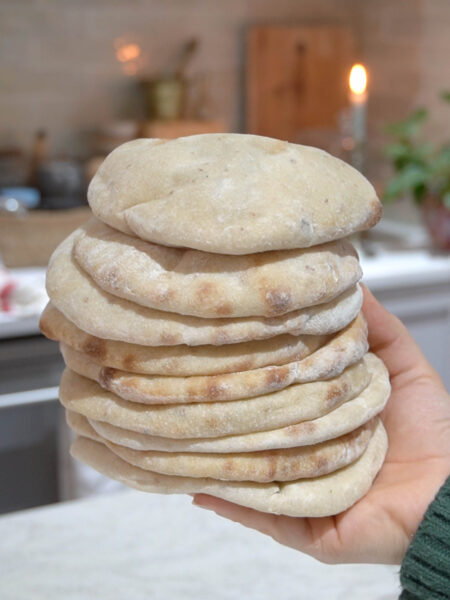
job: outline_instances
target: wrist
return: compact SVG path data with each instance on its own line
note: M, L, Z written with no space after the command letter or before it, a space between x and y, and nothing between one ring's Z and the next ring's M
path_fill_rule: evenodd
M448 541L450 537L450 477L448 477L426 510L425 515L416 532L407 550L401 567L400 578L404 591L401 599L414 598L445 598L450 585L450 546Z

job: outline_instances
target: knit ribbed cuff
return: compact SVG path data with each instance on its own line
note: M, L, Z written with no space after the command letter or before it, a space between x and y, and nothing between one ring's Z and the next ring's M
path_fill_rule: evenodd
M420 600L420 598L406 590L403 590L399 598L399 600Z
M434 501L430 504L420 525L407 551L401 567L400 580L404 590L401 596L401 600L450 600L450 476L439 491Z

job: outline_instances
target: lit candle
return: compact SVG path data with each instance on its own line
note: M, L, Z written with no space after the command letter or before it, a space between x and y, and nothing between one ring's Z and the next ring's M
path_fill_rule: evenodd
M349 96L352 107L352 117L353 129L352 133L354 142L354 146L352 156L352 163L358 170L362 171L364 167L364 155L366 136L366 123L367 101L368 97L367 90L367 73L365 67L360 64L354 64L351 70L349 78L350 96Z

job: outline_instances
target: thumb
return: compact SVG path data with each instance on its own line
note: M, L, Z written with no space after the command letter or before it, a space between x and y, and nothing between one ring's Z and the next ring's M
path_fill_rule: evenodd
M427 361L421 350L405 326L399 319L384 308L366 287L362 286L364 294L363 311L368 324L370 350L382 359L389 371L392 378L401 374L413 372L417 375L426 374L438 377L437 373L432 368Z

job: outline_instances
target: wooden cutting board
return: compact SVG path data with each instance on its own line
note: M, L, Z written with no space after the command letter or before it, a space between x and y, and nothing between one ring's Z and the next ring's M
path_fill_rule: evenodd
M294 26L260 26L250 28L247 35L247 67L246 132L295 141L301 129L337 127L337 114L347 105L348 83L348 73L354 61L354 39L351 31L343 27L319 26L312 27Z

